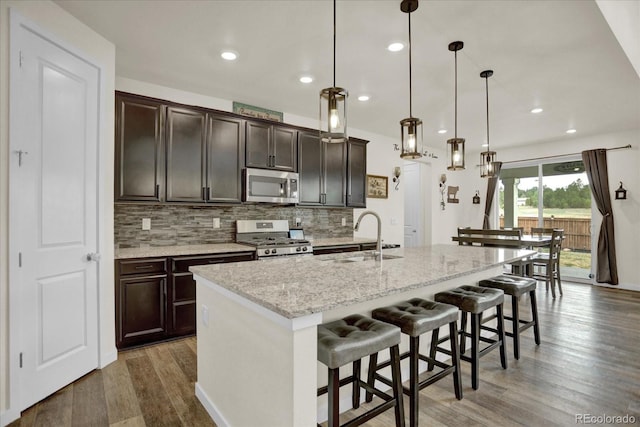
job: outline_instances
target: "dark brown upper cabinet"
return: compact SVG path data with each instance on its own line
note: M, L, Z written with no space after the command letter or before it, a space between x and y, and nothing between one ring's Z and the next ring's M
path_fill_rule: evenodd
M242 170L244 162L244 147L243 120L236 118L220 115L208 114L207 185L206 198L207 202L240 203L242 194Z
M167 157L166 196L166 201L195 202L204 202L206 198L206 112L200 110L169 106L167 110L166 141L167 146L166 153Z
M288 171L297 171L297 131L287 127L259 122L250 121L246 121L246 167L274 169Z
M167 107L167 201L241 203L241 175L243 164L243 123L241 119L208 113L203 110Z
M366 152L366 145L368 141L356 139L350 139L347 144L347 206L352 207L366 208L366 167L367 163Z
M166 107L159 102L142 98L116 93L115 148L115 201L159 201L163 199L165 175L163 149L165 111Z
M332 206L336 207L345 206L346 192L346 145L342 143L322 143L317 132L299 132L299 159L300 205L319 206Z

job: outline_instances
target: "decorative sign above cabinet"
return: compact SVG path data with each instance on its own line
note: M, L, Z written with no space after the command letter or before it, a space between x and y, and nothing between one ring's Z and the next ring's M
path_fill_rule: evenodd
M249 105L233 101L233 112L238 114L251 117L279 122L283 122L283 114L284 113L255 106Z

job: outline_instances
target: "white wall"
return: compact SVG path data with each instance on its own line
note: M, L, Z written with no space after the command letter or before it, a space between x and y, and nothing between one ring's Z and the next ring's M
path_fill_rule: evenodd
M101 162L100 167L104 172L99 178L101 213L99 232L100 251L103 255L100 267L100 331L101 335L100 348L100 359L103 364L116 358L114 320L114 308L113 231L113 194L114 118L113 97L115 74L115 46L90 29L51 1L45 0L22 1L3 0L0 4L0 199L0 424L4 425L11 419L17 416L15 405L9 401L9 317L8 294L9 290L8 275L8 244L9 132L9 8L13 9L58 39L79 51L83 52L103 68L103 97L100 108L105 112L100 135L100 150ZM16 358L16 350L11 350L11 356Z
M637 266L640 255L640 131L635 130L611 134L586 137L569 136L557 141L501 150L496 150L500 161L515 161L539 157L579 153L584 150L599 148L611 148L631 144L632 148L607 152L608 163L609 183L612 201L614 220L617 260L620 288L636 289L640 291L640 271ZM467 208L458 211L458 222L462 225L481 227L486 191L486 180L481 178L477 167L471 166L461 175L461 184L466 190L462 201ZM623 201L613 199L619 185L619 181L623 182L626 189L628 199ZM471 204L472 190L479 189L482 201L479 209ZM470 153L466 164L475 165L479 163L479 153ZM599 233L601 218L597 214L593 219L595 234ZM450 236L456 231L454 227L446 231ZM496 224L492 217L491 224L493 228Z

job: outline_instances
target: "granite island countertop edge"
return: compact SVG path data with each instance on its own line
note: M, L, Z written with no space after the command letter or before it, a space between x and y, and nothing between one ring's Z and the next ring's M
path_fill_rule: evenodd
M459 271L443 274L423 280L409 280L403 284L377 290L372 286L365 295L350 295L343 290L344 286L332 284L348 277L349 272L356 275L364 271L383 270L385 266L391 266L399 260L383 260L382 264L373 260L333 265L334 275L322 276L326 279L323 283L332 282L325 291L314 297L320 299L332 294L340 295L339 299L306 303L294 308L278 304L279 300L272 294L266 294L252 287L232 284L233 272L227 271L226 276L223 271L236 268L242 273L248 266L238 266L234 267L230 264L191 267L192 272L209 281L288 319L292 319L338 308L417 289L484 271L520 258L534 251L488 248L475 248L452 245L436 245L454 253L465 252L469 253L469 249L488 253L500 251L511 255L499 260L495 260ZM333 261L343 258L349 258L360 255L366 252L352 252L336 254L289 258L269 259L250 263L256 268L255 262L264 262L259 270L267 276L277 274L294 266L309 269L310 277L316 268L331 266ZM411 263L416 256L416 249L387 249L384 254L394 254L405 255L400 263ZM281 288L276 291L287 297L291 285L285 277ZM394 268L390 267L387 272L392 278L397 277L401 280L402 275L394 273ZM312 294L304 289L298 295L302 301ZM456 262L449 253L445 258L445 262ZM302 286L313 286L307 283ZM272 288L276 285L267 285ZM313 282L312 278L308 281Z

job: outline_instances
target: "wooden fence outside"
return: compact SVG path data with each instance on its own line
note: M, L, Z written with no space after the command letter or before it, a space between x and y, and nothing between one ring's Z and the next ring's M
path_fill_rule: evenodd
M591 252L591 219L587 218L573 218L543 217L543 227L550 228L557 228L564 229L564 234L563 249L569 249L579 251ZM518 217L517 227L524 227L524 234L530 234L532 227L538 227L538 217ZM500 226L504 227L504 218L500 217Z

